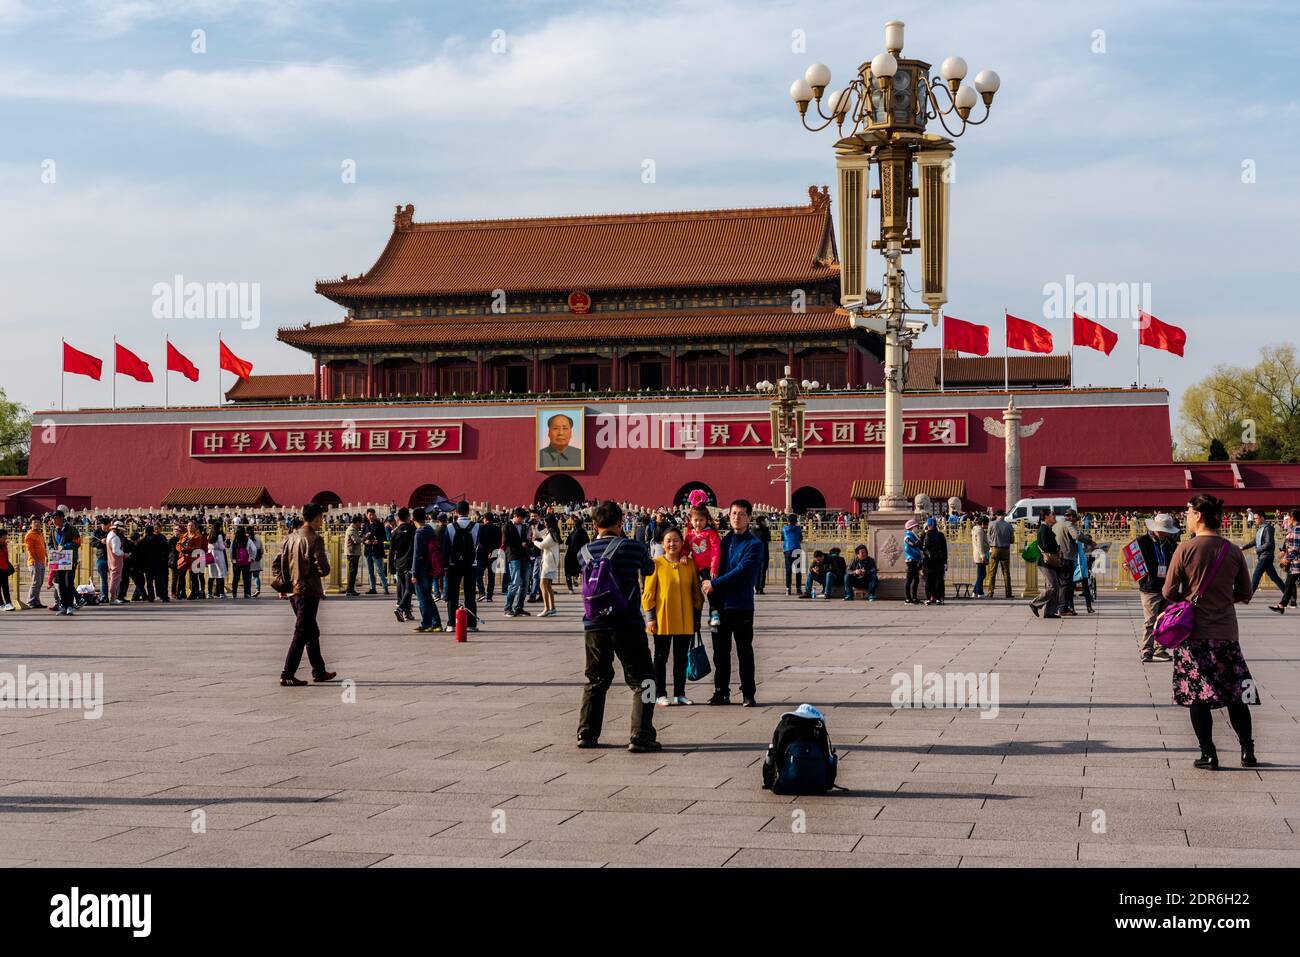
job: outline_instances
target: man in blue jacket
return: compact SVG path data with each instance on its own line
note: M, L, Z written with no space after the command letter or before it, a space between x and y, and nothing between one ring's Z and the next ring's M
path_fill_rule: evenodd
M785 574L786 594L791 595L792 573L796 586L796 590L801 594L803 589L802 573L794 570L793 552L801 548L803 534L795 515L791 514L786 517L786 523L781 530L783 552L785 561Z
M755 665L753 647L754 593L762 562L762 543L749 529L752 512L752 504L743 498L731 502L729 513L731 533L722 540L718 575L702 584L703 593L710 598L712 606L720 609L720 625L713 639L715 692L708 704L715 705L730 704L731 649L734 641L739 662L740 687L743 707L755 707Z

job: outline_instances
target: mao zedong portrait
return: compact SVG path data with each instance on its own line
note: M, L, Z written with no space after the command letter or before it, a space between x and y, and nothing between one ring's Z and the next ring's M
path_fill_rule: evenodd
M565 412L552 411L539 413L539 417L546 430L545 435L547 444L540 448L538 458L538 468L543 470L562 469L571 469L578 470L583 468L583 450L574 440L575 424L581 423L581 413L573 414Z

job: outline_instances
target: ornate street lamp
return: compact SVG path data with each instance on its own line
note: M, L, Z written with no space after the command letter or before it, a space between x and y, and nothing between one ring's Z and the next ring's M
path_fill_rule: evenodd
M949 57L940 65L940 80L931 76L929 62L902 58L904 23L892 20L885 25L885 51L859 66L857 76L844 88L827 93L832 74L826 66L814 63L789 89L805 128L815 132L834 124L841 137L835 144L839 192L839 218L841 243L841 304L850 312L853 326L873 330L885 338L885 454L884 487L872 525L878 565L888 572L881 558L900 551L901 528L912 509L903 492L901 396L904 376L904 343L921 334L928 322L908 316L929 316L929 324L937 326L940 308L947 302L947 235L953 140L925 130L934 119L954 139L987 119L1001 79L990 69L976 75L973 87L963 84L968 66L960 57ZM884 295L874 309L865 303L868 200L880 199L880 235L869 246L882 252L886 262ZM908 308L901 257L915 249L921 250L921 300L925 308ZM982 98L984 114L973 120L970 115ZM870 189L871 166L876 166L878 188ZM912 217L912 198L920 199L918 214ZM817 111L810 126L809 106L815 101Z
M771 484L785 484L785 513L792 513L792 458L802 456L805 445L805 405L800 399L800 386L792 376L790 367L786 365L782 378L775 384L767 380L757 383L756 387L759 391L775 395L769 405L772 450L779 463L767 467L782 469L778 477L772 480ZM819 383L804 380L803 387L815 389Z

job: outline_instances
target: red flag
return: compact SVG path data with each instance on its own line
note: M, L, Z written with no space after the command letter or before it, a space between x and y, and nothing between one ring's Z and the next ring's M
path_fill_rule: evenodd
M1073 345L1088 347L1109 355L1118 341L1118 334L1103 325L1090 320L1077 313L1073 313Z
M1144 312L1140 312L1139 343L1149 347L1169 352L1183 357L1186 338L1186 332L1179 327L1164 323Z
M197 382L199 378L199 370L168 341L167 346L167 372L179 372L192 381Z
M253 364L238 357L221 340L220 345L220 368L233 373L243 379L247 379L252 371Z
M100 381L102 369L102 363L100 359L78 350L64 342L63 347L63 372L87 376Z
M1006 321L1006 343L1008 348L1024 351L1050 354L1053 350L1053 339L1049 330L1031 322L1017 318L1008 313L1005 317Z
M153 377L147 363L119 343L115 343L115 373L129 376L141 382L154 382Z
M943 348L955 351L983 356L989 353L989 337L990 327L971 323L945 315L944 319Z

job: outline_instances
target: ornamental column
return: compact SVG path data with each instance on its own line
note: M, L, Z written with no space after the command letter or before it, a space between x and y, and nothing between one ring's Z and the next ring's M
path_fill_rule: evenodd
M375 385L375 365L372 353L367 356L367 390L366 392L367 398L374 398L376 394Z
M735 343L729 346L728 352L729 356L729 384L732 391L738 390L740 386L739 381L737 356Z
M1008 407L1002 412L1005 432L1005 459L1006 511L1009 516L1014 505L1021 497L1021 457L1020 446L1022 413L1014 404L1014 397L1010 397Z
M314 382L314 389L313 396L316 401L320 401L322 397L322 376L320 358L318 354L313 356L314 364L314 370L313 374Z

